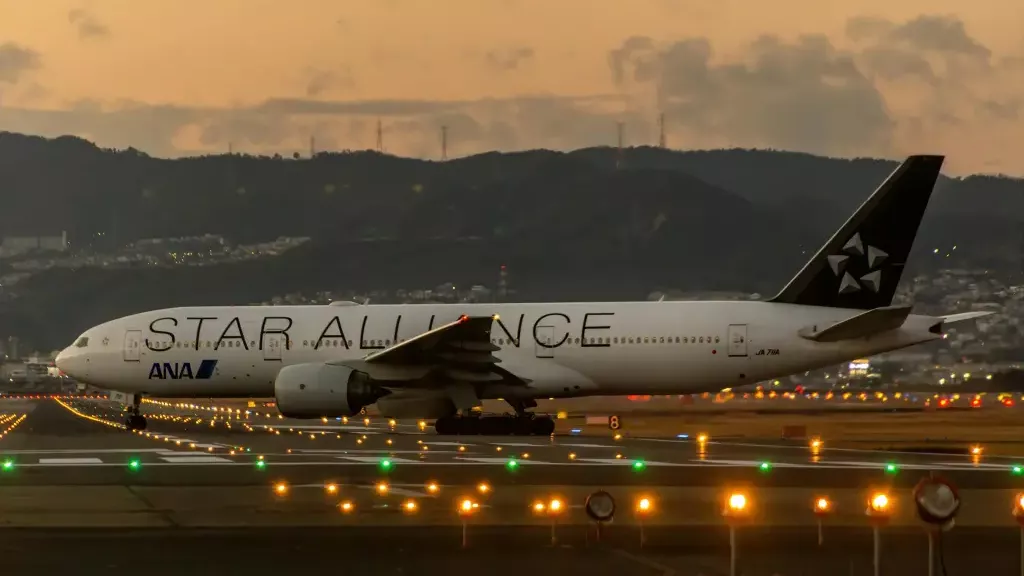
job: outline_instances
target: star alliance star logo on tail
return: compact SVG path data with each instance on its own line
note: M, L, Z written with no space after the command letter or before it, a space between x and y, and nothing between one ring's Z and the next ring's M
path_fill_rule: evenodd
M888 254L880 249L863 243L859 233L855 233L843 247L841 254L831 255L827 257L829 265L835 275L841 278L838 294L843 295L854 293L866 289L877 294L881 288L882 278L881 265L887 260Z

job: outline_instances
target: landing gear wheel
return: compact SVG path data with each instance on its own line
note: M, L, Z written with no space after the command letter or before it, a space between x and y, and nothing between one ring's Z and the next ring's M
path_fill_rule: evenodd
M555 423L551 418L545 417L537 417L530 422L532 434L536 435L549 436L554 433L555 427Z
M147 425L146 417L138 414L130 414L125 421L126 428L131 431L140 430L145 430Z

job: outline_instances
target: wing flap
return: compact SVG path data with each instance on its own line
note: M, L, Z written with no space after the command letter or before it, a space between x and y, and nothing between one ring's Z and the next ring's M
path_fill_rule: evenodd
M912 308L911 306L889 306L870 310L836 323L821 330L817 330L817 327L805 327L798 332L801 337L818 342L833 342L866 337L897 328L903 325L909 315Z
M496 316L469 316L463 315L456 320L423 333L385 349L374 352L357 361L339 361L335 363L359 367L372 376L393 376L388 380L422 380L424 386L437 386L437 379L452 384L474 384L492 382L504 382L521 385L526 383L509 372L498 367L500 359L491 354L501 348L491 342L491 329Z

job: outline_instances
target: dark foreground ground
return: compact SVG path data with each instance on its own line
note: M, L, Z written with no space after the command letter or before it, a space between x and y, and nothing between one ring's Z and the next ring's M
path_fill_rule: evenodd
M262 574L288 575L317 572L351 575L415 574L422 576L477 573L493 575L601 574L713 576L729 574L728 535L722 530L670 528L648 530L647 543L641 550L638 532L632 528L606 531L600 544L581 527L559 531L559 545L551 547L549 529L533 527L470 528L466 548L461 548L461 533L458 527L431 528L257 529L14 530L0 531L0 548L5 574L112 574L129 572L149 575ZM818 548L814 532L745 529L739 533L738 573L748 576L833 575L872 574L872 542L870 530L837 530L826 532L824 545ZM1018 533L1013 530L964 530L944 535L944 560L947 574L995 576L1018 573ZM882 574L909 576L927 573L927 539L920 531L883 532ZM935 573L942 574L938 561Z

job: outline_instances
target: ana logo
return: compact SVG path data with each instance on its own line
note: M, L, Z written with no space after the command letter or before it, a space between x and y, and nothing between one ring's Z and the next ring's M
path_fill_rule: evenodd
M209 379L213 374L218 360L203 360L194 371L190 362L178 363L153 363L148 376L149 379Z
M864 288L877 293L881 287L882 275L881 264L888 258L888 254L880 249L863 243L859 233L855 233L844 246L841 254L828 256L828 263L836 277L841 277L841 282L838 290L839 294L848 294L860 291Z

